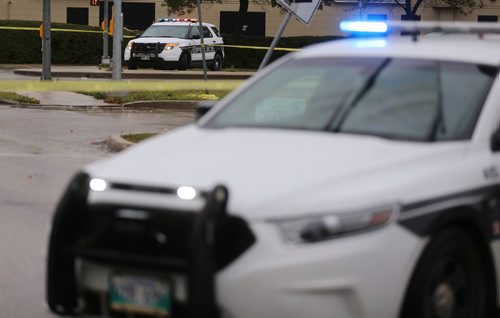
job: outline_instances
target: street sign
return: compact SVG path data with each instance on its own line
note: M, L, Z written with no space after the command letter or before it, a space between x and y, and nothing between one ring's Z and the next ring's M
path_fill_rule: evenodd
M295 15L299 20L306 24L309 24L313 16L317 11L320 4L321 0L276 0L276 2L282 6L288 11Z

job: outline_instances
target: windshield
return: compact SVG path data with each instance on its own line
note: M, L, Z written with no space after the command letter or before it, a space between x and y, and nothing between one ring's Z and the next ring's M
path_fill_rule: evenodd
M185 25L151 25L140 37L166 37L183 38L187 38L189 29L189 26Z
M313 58L287 61L230 101L206 126L215 128L234 127L253 127L321 130L341 133L364 134L402 140L458 140L470 138L486 95L496 74L497 68L466 63L421 60L376 58Z

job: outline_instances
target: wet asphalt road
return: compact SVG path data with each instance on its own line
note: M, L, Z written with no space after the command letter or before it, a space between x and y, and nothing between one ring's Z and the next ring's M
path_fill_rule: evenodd
M37 318L54 317L47 310L44 304L44 288L47 239L52 212L67 183L73 174L86 163L113 155L104 146L96 143L107 138L112 133L159 132L192 122L194 118L192 112L173 112L151 113L129 112L81 112L11 108L5 105L0 105L0 318Z

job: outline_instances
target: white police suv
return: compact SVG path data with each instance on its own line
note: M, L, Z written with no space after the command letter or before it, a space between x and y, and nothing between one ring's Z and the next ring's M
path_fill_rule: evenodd
M487 33L500 32L498 25L428 23L392 24L397 33L403 31L411 36L355 38L315 45L284 57L262 71L211 109L198 122L149 140L109 159L89 165L73 178L55 213L50 239L47 278L47 300L51 311L63 315L83 313L105 316L223 318L397 318L474 318L495 317L499 303L500 237L500 42ZM346 23L343 29L386 31L387 25ZM430 31L441 31L443 36L425 36Z
M185 70L191 67L201 67L203 61L200 29L199 24L196 19L162 19L157 23L152 24L141 36L128 42L124 54L124 59L129 69L137 69L137 67L152 67L160 69L174 69ZM215 25L208 23L202 23L202 33L205 46L205 58L207 62L207 66L214 71L218 71L222 69L224 57L223 42L222 37Z

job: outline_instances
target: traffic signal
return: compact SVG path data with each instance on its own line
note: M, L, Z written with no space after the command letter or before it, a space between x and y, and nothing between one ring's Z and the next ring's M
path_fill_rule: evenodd
M99 0L90 0L90 5L93 6L99 6Z

